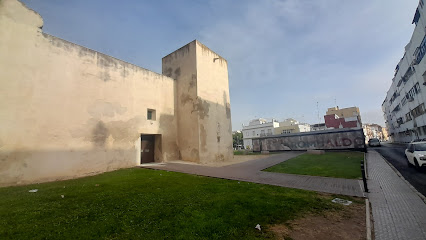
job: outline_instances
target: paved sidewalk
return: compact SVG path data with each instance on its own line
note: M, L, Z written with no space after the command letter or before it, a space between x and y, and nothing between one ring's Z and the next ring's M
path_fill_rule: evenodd
M416 193L411 189L409 185L398 176L386 162L380 154L375 151L369 151L367 154L367 164L369 180L368 181L369 192L368 196L370 200L373 214L375 239L380 240L399 239L422 240L426 239L426 205Z
M141 167L146 168L171 171L228 179L280 186L329 193L363 197L362 181L354 179L348 179L321 177L278 173L266 172L260 171L264 169L302 154L304 152L286 152L281 154L271 155L270 157L254 160L232 165L220 167L210 167L192 164L174 163L167 163L163 165L152 165L146 166L142 165Z

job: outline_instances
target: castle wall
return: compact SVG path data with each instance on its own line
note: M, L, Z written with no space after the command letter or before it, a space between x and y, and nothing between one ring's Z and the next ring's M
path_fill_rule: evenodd
M156 138L156 162L179 159L177 140L175 97L176 85L173 79L46 34L41 31L43 20L38 14L14 0L1 0L0 5L0 94L0 185L8 185L71 178L138 165L140 161L140 134L161 134L161 138ZM147 120L147 108L156 110L156 120Z

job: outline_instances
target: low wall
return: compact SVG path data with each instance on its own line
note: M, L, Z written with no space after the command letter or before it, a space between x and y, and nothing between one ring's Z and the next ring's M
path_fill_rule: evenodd
M272 151L295 150L322 149L326 150L339 149L365 149L365 141L363 131L362 129L336 129L338 130L333 130L309 132L292 134L280 135L271 136L253 139L253 151Z

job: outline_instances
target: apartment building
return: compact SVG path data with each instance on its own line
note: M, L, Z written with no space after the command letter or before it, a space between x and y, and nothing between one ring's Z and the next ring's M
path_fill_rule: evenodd
M426 138L426 121L425 108L426 94L424 94L426 82L426 60L423 60L426 50L426 40L425 36L426 30L426 11L423 0L420 0L412 21L416 25L409 43L405 47L404 55L396 66L394 75L392 82L382 106L382 108L389 135L390 141L401 142L408 142L417 139Z
M287 118L289 119L285 119L283 122L279 122L279 127L275 128L274 130L274 134L276 135L283 134L287 134L303 132L309 132L310 130L310 125L305 123L300 123L296 120L291 118Z
M267 120L263 118L258 118L260 119L255 119L249 122L249 125L245 126L243 124L242 134L243 132L243 143L245 148L248 149L253 149L252 140L254 138L268 136L273 135L274 133L274 128L279 127L279 122L274 119L271 120L273 121L268 122Z

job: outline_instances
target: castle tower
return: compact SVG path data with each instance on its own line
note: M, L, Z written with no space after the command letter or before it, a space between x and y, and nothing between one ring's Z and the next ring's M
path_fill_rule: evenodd
M174 52L168 55L162 59L162 71L164 75L171 77L176 80L175 87L175 116L177 116L177 140L181 160L202 163L223 161L227 161L233 157L232 140L232 133L229 90L227 61L223 58L209 49L198 41L195 40Z

